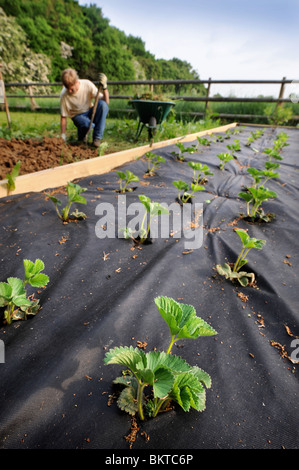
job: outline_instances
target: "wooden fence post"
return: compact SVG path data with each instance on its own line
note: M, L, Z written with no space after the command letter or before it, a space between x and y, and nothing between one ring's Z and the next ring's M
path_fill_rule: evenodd
M284 92L285 88L285 83L282 82L281 85L279 94L278 99L278 100L283 99ZM279 106L280 108L283 104L283 103L278 101L276 105L276 110ZM282 81L286 80L286 77L283 77Z
M33 91L31 86L29 85L28 87L30 100L31 104L31 110L33 110L33 111L37 109L40 109L40 107L36 102L33 96Z
M210 93L211 81L211 77L209 77L209 79L207 89L206 97L209 98ZM209 101L207 100L205 104L205 116L208 111L209 109Z
M151 93L153 93L154 89L154 85L152 84L150 84L149 87ZM153 77L152 79L151 77L151 81L154 81Z
M6 115L7 115L8 126L10 129L11 123L11 122L8 104L6 97L5 90L5 86L4 81L2 75L2 64L0 64L0 105L2 102L5 106Z

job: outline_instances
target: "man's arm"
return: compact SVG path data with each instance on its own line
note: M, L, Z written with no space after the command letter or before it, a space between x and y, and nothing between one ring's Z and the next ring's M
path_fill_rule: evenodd
M103 98L102 98L107 104L108 106L109 104L109 93L107 88L103 90Z
M66 136L67 122L67 118L63 116L61 116L60 124L61 130L61 138L63 138L63 140L66 140Z
M104 100L109 106L109 93L107 87L107 78L105 74L104 73L100 73L99 75L100 87L102 88L103 96L102 100Z

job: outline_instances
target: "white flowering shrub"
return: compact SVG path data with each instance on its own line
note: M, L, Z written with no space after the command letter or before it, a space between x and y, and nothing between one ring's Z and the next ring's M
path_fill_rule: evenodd
M51 72L51 59L42 53L34 53L28 46L27 36L23 29L19 26L14 17L8 17L0 6L0 63L2 63L2 70L3 78L6 83L11 82L20 82L22 83L37 82L49 83L49 76ZM46 86L40 87L33 86L31 90L35 93L46 94L51 92L51 88ZM10 92L19 90L19 88L14 89L10 88Z

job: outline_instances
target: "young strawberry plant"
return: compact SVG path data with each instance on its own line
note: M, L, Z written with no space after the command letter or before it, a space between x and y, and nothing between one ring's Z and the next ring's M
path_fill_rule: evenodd
M194 198L195 192L200 191L205 189L204 187L198 184L191 184L191 188L192 192L188 192L189 188L188 184L185 182L181 180L177 180L172 182L172 183L178 190L178 202L184 204L190 201L193 196Z
M249 136L246 143L245 142L245 146L250 146L255 140L254 135L253 137L253 133L251 133L251 136Z
M185 148L184 144L180 142L179 142L177 143L176 144L177 149L178 147L179 152L171 152L171 156L172 155L178 160L182 162L185 161L185 153L194 154L192 153L196 152L196 146L193 145L193 146Z
M248 138L246 143L245 144L246 146L250 146L254 141L258 139L262 136L263 136L265 129L260 129L262 130L258 130L255 132L253 132L249 133L251 134Z
M162 317L168 325L171 337L167 352L153 351L146 353L137 348L129 347L117 347L110 350L106 353L104 361L105 365L117 364L123 366L128 370L113 382L124 387L120 394L117 403L122 410L132 415L138 414L140 419L143 420L148 417L156 417L159 412L167 410L171 401L178 403L185 411L189 411L191 407L199 411L205 410L206 394L205 388L211 388L211 376L197 366L190 366L183 358L170 353L173 345L176 341L189 338L195 339L200 337L218 334L213 328L197 315L193 306L176 302L174 299L160 296L155 299L156 305ZM151 387L151 396L145 396L145 387Z
M139 199L142 203L145 209L145 212L141 224L140 228L138 233L137 233L129 227L124 228L119 230L124 232L124 237L127 239L131 238L136 242L142 244L146 243L149 237L150 233L150 227L153 217L163 214L169 214L169 211L164 206L157 202L153 202L150 198L144 195L139 195Z
M28 315L36 315L36 314L40 308L39 304L39 300L27 298L26 287L25 289L27 283L34 287L44 287L49 281L49 277L41 272L44 270L44 263L39 259L34 262L25 259L23 260L24 268L24 281L15 277L9 277L6 282L0 282L0 307L4 307L4 320L7 324L11 324L15 320L26 320Z
M80 194L88 189L87 188L83 188L79 185L74 183L69 182L66 188L67 190L68 202L65 208L63 208L61 214L58 208L58 204L59 206L63 203L54 196L47 193L46 194L51 200L54 203L58 217L63 221L66 222L70 219L85 219L86 215L82 212L80 212L76 209L69 217L70 206L74 203L86 204L86 199Z
M120 179L120 190L119 188L120 193L130 192L134 190L132 188L128 188L128 185L132 182L138 182L139 180L138 176L134 175L131 171L127 170L125 171L127 172L117 171L116 172Z
M7 182L7 191L8 195L11 191L15 190L15 181L17 177L19 174L21 163L21 161L18 161L14 166L10 173L8 173L6 174Z
M271 170L276 169L280 166L278 163L270 162L265 162L265 170L259 170L253 167L247 169L247 172L253 177L253 183L251 187L246 188L246 191L239 192L239 196L246 201L246 217L251 219L251 221L258 220L269 222L276 215L272 213L265 214L261 206L262 202L278 195L263 186L271 179L280 177L280 174ZM241 216L245 217L242 213ZM250 204L252 205L250 210Z
M181 202L182 202L182 197L189 188L188 183L185 182L181 180L177 180L172 182L172 183L178 190L178 201Z
M223 170L226 163L227 163L235 157L229 153L222 153L215 155L219 158L220 162L219 166L220 170Z
M283 158L280 154L281 151L284 147L290 145L286 142L289 137L286 133L282 132L277 135L277 138L278 139L274 140L272 148L271 147L263 149L263 153L264 153L268 155L268 161L271 162L274 160L283 160Z
M176 145L179 151L177 152L175 151L171 152L171 156L172 154L176 159L180 161L184 161L185 159L184 155L185 149L184 145L182 143L178 142Z
M156 155L151 152L144 153L148 163L147 175L152 176L156 174L156 170L160 168L161 163L165 163L165 159L163 157ZM143 157L138 157L141 158Z
M205 146L210 146L210 145L212 141L210 141L206 138L197 137L198 143L201 145L207 147Z
M285 132L281 132L277 135L277 139L273 141L273 149L279 152L286 146L290 145L286 142L289 137Z
M278 178L280 176L279 173L271 171L270 169L263 170L259 170L253 167L247 169L247 171L253 178L254 182L253 187L255 188L262 182L263 187L267 181L274 178ZM270 164L270 168L273 168L272 164L271 166Z
M238 195L246 201L246 205L247 211L246 217L250 218L252 221L256 220L260 220L266 222L268 222L275 217L275 214L271 213L266 214L262 208L260 207L263 202L272 198L278 197L275 192L263 187L262 185L258 187L249 187L246 192L240 192ZM251 203L251 209L249 208Z
M261 250L267 241L261 239L251 238L248 234L246 230L240 229L235 229L235 231L239 236L242 242L242 248L240 253L236 261L233 265L226 263L216 266L217 272L221 275L225 276L226 279L230 279L232 281L236 280L243 286L251 285L255 282L255 277L254 273L250 273L240 270L248 261L246 257L249 251L253 248Z
M266 170L270 170L271 171L279 168L280 166L281 165L277 162L266 161L264 167L265 165Z
M192 169L193 171L193 183L201 185L207 182L207 178L204 176L213 175L212 171L211 173L208 166L204 164L196 162L189 161L188 164Z
M278 160L283 160L283 158L276 149L272 148L265 148L262 152L268 155L268 161L273 161L273 159Z
M234 144L229 144L225 146L231 151L234 158L235 158L235 152L240 151L241 151L240 143L238 139L235 139L234 142Z

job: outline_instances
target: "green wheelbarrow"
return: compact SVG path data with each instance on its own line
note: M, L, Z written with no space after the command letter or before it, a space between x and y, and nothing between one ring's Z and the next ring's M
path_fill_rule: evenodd
M162 129L162 124L168 115L172 107L176 104L172 102L163 101L141 100L136 99L128 102L134 107L138 114L139 119L136 136L136 140L138 139L145 125L148 129L149 139L153 139L152 138L158 126Z

